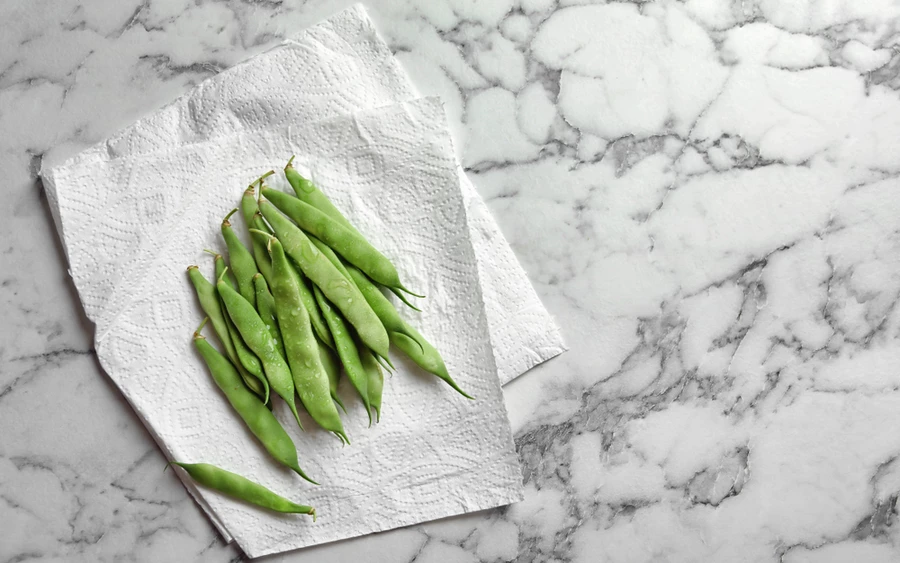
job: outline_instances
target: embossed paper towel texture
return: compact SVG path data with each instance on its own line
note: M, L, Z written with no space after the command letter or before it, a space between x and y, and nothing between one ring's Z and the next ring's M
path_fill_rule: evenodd
M368 112L287 129L232 135L154 155L120 158L101 165L86 160L59 171L58 186L70 185L88 175L100 186L123 186L123 190L91 195L103 209L136 211L118 225L118 238L145 241L140 260L127 262L119 274L131 286L97 335L97 353L104 367L174 459L214 463L240 472L298 501L316 506L321 516L316 524L306 517L276 515L201 491L204 501L248 555L255 556L341 539L521 500L521 476L494 363L473 250L466 226L466 212L442 108L437 99L423 99ZM269 167L273 156L295 153L309 156L322 187L386 255L396 260L406 283L428 295L423 312L402 311L431 340L439 344L450 371L478 400L465 400L440 381L396 357L397 373L386 378L382 422L368 429L365 414L349 388L341 389L350 413L344 420L353 446L346 447L307 418L305 433L296 430L282 402L277 412L298 446L301 466L322 485L314 488L268 459L222 399L191 346L190 335L200 316L184 271L187 264L201 263L206 276L212 275L210 260L200 249L219 246L218 225L241 193L227 178L247 178ZM99 279L79 270L104 260L109 243L104 226L85 222L84 201L60 189L59 204L76 283L83 298L91 294Z
M194 143L240 131L258 130L288 124L301 124L362 109L378 107L414 98L416 93L386 44L378 37L364 10L357 5L303 32L274 49L207 80L176 102L146 117L114 137L76 157L73 162L100 161L129 155L146 154L176 145ZM540 301L491 214L464 173L459 171L460 185L467 208L468 226L475 250L478 272L499 378L502 384L567 349L556 325ZM116 312L115 286L123 281L113 274L105 285L101 282L84 299L87 313L99 325ZM56 189L84 194L86 204L96 193L98 184L86 177L81 184L59 185L52 170L44 176L51 200L56 200ZM115 250L130 251L139 243L111 233L105 243ZM121 253L100 258L92 266L104 272L115 269ZM126 204L129 210L136 206L155 207L151 195L141 195ZM171 209L159 209L159 213L172 213Z

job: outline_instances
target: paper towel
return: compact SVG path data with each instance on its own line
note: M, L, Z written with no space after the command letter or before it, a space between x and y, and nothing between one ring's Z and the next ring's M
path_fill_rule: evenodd
M209 463L232 469L296 501L315 506L320 516L315 524L307 517L277 515L201 490L199 495L249 556L258 556L515 502L522 497L521 476L498 381L458 171L440 101L423 99L304 125L230 135L176 149L102 162L85 159L54 172L61 220L76 287L98 324L97 354L104 367L173 459ZM202 248L220 248L219 225L223 216L236 205L246 183L293 154L303 155L310 174L367 237L395 262L406 284L427 294L422 314L400 306L400 311L439 347L451 373L477 400L467 401L437 379L396 355L397 373L386 378L382 422L369 429L362 405L344 380L342 395L350 413L344 423L353 445L346 447L307 418L300 433L282 402L275 411L297 443L302 468L322 485L314 487L275 465L257 445L216 388L193 349L190 336L201 316L184 268L197 262L208 277L212 274L211 260ZM84 185L88 178L102 188L89 193L69 188Z
M302 32L273 49L206 80L172 104L144 118L102 144L80 154L67 163L108 160L130 155L150 154L170 147L195 143L241 131L251 131L291 124L301 124L366 108L373 108L417 97L415 91L386 44L378 36L363 7L356 5ZM467 208L468 221L499 379L503 384L566 349L559 330L538 297L482 199L460 169L460 183ZM111 273L108 283L98 279L95 290L82 297L87 313L99 326L116 314L118 278L115 265L99 256L95 265L98 271ZM67 237L56 211L57 187L54 170L42 174L60 232ZM133 250L140 242L112 233L104 243L119 251ZM95 195L94 183L87 177L65 188L89 196ZM154 206L147 195L139 194L125 206ZM89 221L99 208L84 216ZM140 212L129 208L125 212Z

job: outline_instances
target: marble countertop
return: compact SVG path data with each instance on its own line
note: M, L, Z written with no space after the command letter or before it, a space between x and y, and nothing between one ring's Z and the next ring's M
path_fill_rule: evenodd
M896 525L900 475L900 230L900 8L886 0L588 2L584 0L371 0L366 7L421 91L444 97L461 159L546 304L562 327L572 350L504 387L522 467L527 498L513 506L290 553L271 560L412 562L576 561L885 562L900 560L900 526ZM209 77L347 5L349 1L48 0L0 5L0 158L6 205L2 233L0 381L0 561L238 561L243 554L223 542L174 476L162 472L164 457L100 367L92 350L92 330L74 292L37 172L106 137Z

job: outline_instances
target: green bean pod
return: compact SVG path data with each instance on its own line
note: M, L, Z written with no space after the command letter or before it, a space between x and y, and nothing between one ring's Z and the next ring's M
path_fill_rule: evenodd
M290 369L284 359L279 353L273 338L269 332L267 327L251 304L236 291L224 280L220 280L217 284L219 294L232 321L247 345L256 355L262 364L270 386L289 406L298 424L302 428L294 397L294 385Z
M238 209L234 209L224 219L221 226L221 231L228 250L228 257L230 268L233 273L238 285L238 292L255 307L255 293L252 278L258 272L255 258L239 239L233 229L229 220Z
M337 209L327 196L323 193L309 180L300 175L292 165L293 155L283 170L286 178L299 199L318 209L335 220L340 224L357 234L360 234L344 215Z
M194 481L204 486L215 490L232 497L281 513L290 513L309 514L315 522L316 514L314 507L303 505L299 505L244 477L210 464L202 463L187 463L172 461L171 463L180 467L186 471Z
M355 285L341 274L335 267L315 246L304 233L270 203L264 200L259 203L261 211L272 227L288 255L293 258L302 271L315 285L319 287L331 303L343 314L345 318L357 331L364 343L378 355L387 360L390 343L386 330L377 316Z
M369 402L376 415L376 422L380 422L384 377L381 367L376 360L374 356L369 349L361 345L359 352L362 365L368 377L367 388L368 392Z
M318 287L314 287L314 294L328 324L335 342L336 348L345 372L364 403L371 425L371 415L368 391L368 376L362 364L357 346L352 333L338 312L333 309Z
M255 289L257 308L259 314L261 318L266 325L275 342L276 347L279 353L284 357L284 347L276 316L274 298L271 293L265 279L261 274L257 273L253 279Z
M346 413L346 408L343 403L338 394L338 388L340 377L340 366L339 361L335 356L334 351L328 347L317 338L317 342L320 358L329 380L330 393L333 401Z
M311 416L321 427L334 433L345 442L349 443L338 412L331 397L329 378L321 361L317 341L312 329L307 312L300 299L299 291L295 278L290 275L291 266L278 239L271 237L268 246L273 265L273 277L272 290L274 295L278 319L284 340L285 350L296 390L304 406Z
M255 194L255 188L251 185L244 193L241 199L241 209L246 225L251 229L256 229L266 232L270 232L262 217L258 212L258 206ZM271 276L271 262L267 251L265 247L266 241L259 238L251 233L251 243L252 253L258 270L268 281Z
M263 397L264 402L268 402L269 391L268 384L264 377L256 378L247 371L242 364L238 356L234 341L232 338L228 320L224 313L215 288L199 271L197 266L193 265L188 267L188 274L198 296L202 309L210 320L217 335L227 355L234 364L240 376L247 386L256 394Z
M438 351L413 327L404 321L394 307L374 283L365 276L361 271L350 265L346 265L346 269L364 297L387 329L391 342L405 353L418 365L426 371L435 375L446 382L455 390L469 399L474 398L462 390L449 374L445 365Z
M362 236L350 230L334 219L318 209L286 193L276 190L266 188L261 190L262 194L302 229L320 239L350 263L356 266L376 282L387 287L405 289L400 281L398 272L392 262L372 245Z
M257 439L265 448L273 458L293 470L304 479L314 483L299 466L297 451L290 437L275 417L257 397L242 385L240 377L233 364L213 347L200 333L198 328L193 337L194 343L204 360L213 379L231 405Z

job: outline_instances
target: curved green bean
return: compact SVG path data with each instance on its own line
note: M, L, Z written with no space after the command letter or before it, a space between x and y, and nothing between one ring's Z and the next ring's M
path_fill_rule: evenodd
M282 329L286 354L297 392L304 406L312 417L321 427L334 433L345 442L349 443L338 412L331 397L329 380L319 354L318 345L305 308L302 303L296 281L288 272L291 268L280 242L275 237L271 237L268 246L273 265L273 277L272 290L274 294L278 321Z
M325 295L334 306L339 309L346 319L357 331L364 343L378 355L387 359L390 343L386 330L379 319L355 285L343 276L328 259L315 246L306 235L268 201L263 200L260 204L260 209L272 227L284 248L285 252L293 258L302 271Z
M255 307L255 293L252 279L254 274L258 273L254 257L239 239L233 229L229 220L232 215L238 211L234 208L223 220L221 226L221 232L228 250L228 257L230 268L233 273L238 285L238 289L241 295Z
M414 362L425 370L437 376L446 382L455 390L467 398L474 398L462 390L449 374L445 365L438 351L413 327L404 321L391 303L371 280L351 265L347 265L347 270L364 297L387 329L391 342L409 356Z
M193 480L202 485L220 492L226 495L281 513L291 513L308 514L316 520L316 511L312 506L299 505L244 477L213 465L204 463L187 463L172 461L171 464L179 466L187 472Z
M284 359L278 352L273 338L269 332L267 327L251 304L245 299L226 282L220 279L217 283L217 290L233 323L249 348L254 352L261 362L270 386L288 405L302 430L302 426L294 399L294 384L290 369Z
M340 360L349 379L363 401L371 424L371 410L368 391L368 376L362 364L357 346L352 333L338 312L334 310L319 288L315 286L314 294L332 333Z
M281 211L296 223L302 229L320 239L350 263L356 266L376 282L387 287L405 289L400 281L398 272L392 262L372 245L362 236L350 230L318 209L288 194L274 189L264 188L260 192Z
M238 356L235 344L232 338L228 319L224 313L215 288L199 271L197 266L193 265L188 267L188 274L198 296L202 309L210 320L217 335L227 355L234 364L241 378L254 393L263 397L264 403L268 403L269 393L268 383L260 370L261 379L251 375L242 364Z
M257 273L253 279L255 290L258 314L266 325L275 342L276 347L279 353L284 357L284 348L281 334L276 316L274 299L270 291L265 279L261 274Z
M242 385L240 377L233 364L207 341L200 332L203 327L202 323L193 336L194 343L203 358L214 381L223 393L230 404L257 439L265 448L273 458L293 470L304 479L316 484L300 467L296 449L290 437L275 417L257 397Z

